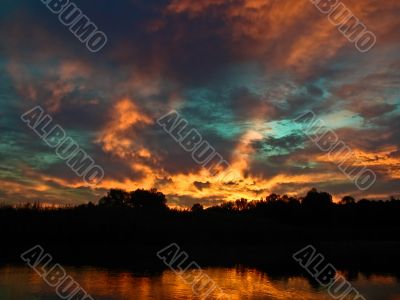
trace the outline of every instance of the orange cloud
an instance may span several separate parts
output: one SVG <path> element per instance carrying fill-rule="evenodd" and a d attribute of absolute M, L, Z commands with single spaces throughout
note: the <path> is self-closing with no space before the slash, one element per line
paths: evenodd
<path fill-rule="evenodd" d="M 134 143 L 134 134 L 132 137 L 132 129 L 136 126 L 140 126 L 152 124 L 153 120 L 142 112 L 139 109 L 135 103 L 129 99 L 125 98 L 117 102 L 111 110 L 112 118 L 101 133 L 97 141 L 102 144 L 105 152 L 108 152 L 123 158 L 134 155 L 137 151 L 140 156 L 148 156 L 151 152 Z"/>
<path fill-rule="evenodd" d="M 330 60 L 341 50 L 347 46 L 353 47 L 349 41 L 338 31 L 336 26 L 330 23 L 327 16 L 319 12 L 309 0 L 287 1 L 279 1 L 239 0 L 235 1 L 211 0 L 198 1 L 194 0 L 173 0 L 167 8 L 167 14 L 187 14 L 193 18 L 207 14 L 218 15 L 226 24 L 223 34 L 225 39 L 230 33 L 233 50 L 236 54 L 248 58 L 259 58 L 264 57 L 265 66 L 269 69 L 273 66 L 296 71 L 298 75 L 312 71 L 314 67 Z M 398 17 L 394 12 L 400 8 L 400 2 L 394 0 L 392 1 L 379 2 L 372 0 L 362 1 L 343 1 L 357 18 L 361 20 L 368 28 L 381 38 L 393 40 L 396 34 L 395 26 L 399 24 Z M 379 16 L 385 12 L 384 20 Z"/>
<path fill-rule="evenodd" d="M 168 12 L 179 13 L 189 13 L 195 15 L 203 13 L 206 10 L 215 6 L 223 5 L 226 1 L 224 0 L 208 0 L 204 1 L 178 0 L 174 0 L 168 5 L 167 10 Z"/>
<path fill-rule="evenodd" d="M 254 153 L 254 149 L 251 144 L 252 142 L 260 140 L 264 137 L 261 134 L 253 130 L 250 130 L 241 137 L 240 141 L 237 146 L 233 153 L 233 161 L 231 164 L 231 168 L 236 171 L 243 175 L 248 169 L 250 164 L 251 154 Z"/>
<path fill-rule="evenodd" d="M 39 68 L 41 72 L 46 73 L 46 78 L 41 80 L 39 85 L 37 81 L 37 75 L 32 71 L 30 66 L 20 62 L 12 61 L 8 64 L 7 69 L 13 80 L 17 91 L 18 91 L 21 96 L 35 103 L 43 103 L 48 112 L 59 112 L 61 108 L 62 100 L 76 90 L 82 90 L 84 86 L 76 85 L 73 80 L 83 77 L 90 77 L 91 73 L 91 68 L 87 65 L 81 62 L 72 60 L 66 60 L 55 66 L 50 67 L 34 66 Z"/>

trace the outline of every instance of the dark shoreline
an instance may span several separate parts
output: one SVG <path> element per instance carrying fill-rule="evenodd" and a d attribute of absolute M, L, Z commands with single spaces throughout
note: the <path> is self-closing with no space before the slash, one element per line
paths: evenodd
<path fill-rule="evenodd" d="M 306 246 L 311 245 L 339 270 L 347 270 L 350 274 L 365 273 L 392 273 L 399 279 L 400 267 L 400 200 L 394 198 L 387 202 L 362 200 L 355 202 L 353 198 L 347 197 L 339 204 L 333 203 L 331 195 L 313 189 L 302 199 L 272 194 L 262 200 L 250 202 L 244 199 L 207 208 L 195 204 L 191 210 L 177 210 L 168 208 L 165 196 L 156 190 L 137 190 L 130 193 L 119 190 L 112 190 L 95 205 L 91 203 L 75 207 L 48 209 L 35 205 L 19 207 L 0 207 L 0 236 L 2 243 L 0 250 L 0 263 L 21 263 L 20 254 L 39 244 L 60 263 L 67 265 L 84 266 L 88 265 L 115 268 L 162 270 L 167 268 L 155 253 L 175 242 L 192 260 L 202 267 L 223 267 L 246 266 L 268 271 L 279 275 L 290 272 L 300 274 L 306 273 L 291 256 Z"/>
<path fill-rule="evenodd" d="M 241 267 L 254 268 L 261 271 L 265 271 L 272 276 L 280 277 L 302 275 L 307 276 L 303 269 L 293 260 L 292 255 L 310 243 L 288 243 L 286 244 L 262 245 L 184 245 L 179 245 L 182 251 L 188 253 L 190 260 L 198 263 L 202 268 L 213 267 Z M 53 256 L 55 262 L 68 266 L 83 267 L 87 266 L 114 269 L 132 270 L 136 272 L 143 272 L 158 273 L 168 268 L 157 258 L 156 253 L 168 245 L 58 245 L 42 244 L 45 251 Z M 328 262 L 333 264 L 337 269 L 346 272 L 350 279 L 360 273 L 367 275 L 372 274 L 382 274 L 395 276 L 400 281 L 400 242 L 392 242 L 348 241 L 346 242 L 322 242 L 311 243 L 325 257 Z M 34 246 L 15 245 L 14 247 L 2 247 L 0 251 L 0 266 L 8 264 L 24 265 L 19 256 L 25 251 Z"/>

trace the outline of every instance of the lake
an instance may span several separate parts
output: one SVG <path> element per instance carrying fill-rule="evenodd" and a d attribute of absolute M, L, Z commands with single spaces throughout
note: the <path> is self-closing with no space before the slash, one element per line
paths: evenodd
<path fill-rule="evenodd" d="M 73 277 L 95 300 L 149 299 L 201 299 L 193 295 L 191 288 L 177 275 L 173 272 L 168 270 L 156 273 L 146 272 L 137 273 L 128 271 L 89 267 L 66 267 L 67 273 Z M 277 299 L 316 300 L 333 299 L 326 292 L 311 284 L 305 277 L 297 276 L 276 277 L 272 278 L 267 272 L 262 272 L 256 269 L 241 267 L 234 268 L 205 268 L 204 272 L 213 279 L 220 288 L 233 299 Z M 52 300 L 60 299 L 56 294 L 54 288 L 49 287 L 39 275 L 26 266 L 7 266 L 0 267 L 0 300 Z M 351 282 L 356 289 L 367 299 L 386 300 L 400 300 L 400 282 L 395 277 L 388 275 L 358 275 Z M 213 295 L 207 299 L 214 299 Z"/>

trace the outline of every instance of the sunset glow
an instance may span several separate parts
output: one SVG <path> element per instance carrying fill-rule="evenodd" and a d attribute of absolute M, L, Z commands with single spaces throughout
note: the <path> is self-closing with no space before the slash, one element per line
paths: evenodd
<path fill-rule="evenodd" d="M 378 38 L 376 46 L 368 53 L 361 53 L 307 0 L 291 1 L 225 0 L 168 0 L 151 4 L 147 1 L 122 1 L 117 5 L 103 1 L 90 9 L 93 20 L 110 38 L 104 49 L 95 55 L 89 52 L 43 7 L 33 1 L 26 4 L 22 11 L 14 1 L 6 1 L 0 34 L 3 40 L 0 50 L 1 84 L 0 201 L 12 204 L 37 201 L 49 204 L 78 204 L 97 200 L 111 188 L 119 188 L 128 190 L 157 188 L 165 194 L 171 207 L 187 207 L 199 202 L 207 206 L 229 200 L 244 198 L 255 201 L 272 193 L 303 195 L 313 186 L 333 194 L 335 200 L 349 194 L 359 198 L 386 198 L 399 195 L 400 179 L 399 119 L 400 107 L 399 1 L 346 1 L 348 6 Z M 20 119 L 20 115 L 38 104 L 105 170 L 104 180 L 95 186 L 89 186 L 73 173 Z M 306 137 L 293 120 L 307 109 L 312 110 L 356 153 L 358 161 L 375 172 L 378 181 L 368 191 L 361 191 L 339 170 L 335 164 Z M 239 176 L 232 182 L 222 182 L 191 158 L 191 153 L 184 151 L 155 121 L 172 110 L 179 112 L 226 161 Z M 89 3 L 81 3 L 83 10 L 89 9 Z"/>

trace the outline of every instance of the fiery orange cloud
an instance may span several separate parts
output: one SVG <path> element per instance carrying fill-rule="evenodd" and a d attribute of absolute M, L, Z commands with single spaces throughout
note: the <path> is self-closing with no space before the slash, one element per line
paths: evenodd
<path fill-rule="evenodd" d="M 251 145 L 252 142 L 260 140 L 264 137 L 261 134 L 253 130 L 250 130 L 241 137 L 240 141 L 237 146 L 233 153 L 233 161 L 231 165 L 231 168 L 236 171 L 243 175 L 248 169 L 250 161 L 251 155 L 254 151 L 254 149 Z"/>
<path fill-rule="evenodd" d="M 382 173 L 393 179 L 400 179 L 400 158 L 391 156 L 391 153 L 397 150 L 397 148 L 393 146 L 387 148 L 379 149 L 373 152 L 360 149 L 352 149 L 353 153 L 350 157 L 352 165 L 362 167 L 371 167 L 380 169 Z M 323 153 L 315 158 L 316 161 L 325 162 L 332 162 L 328 154 Z"/>
<path fill-rule="evenodd" d="M 106 179 L 98 186 L 106 189 L 117 188 L 132 190 L 139 188 L 148 188 L 157 187 L 157 178 L 167 178 L 171 179 L 160 187 L 163 192 L 168 195 L 174 195 L 178 190 L 181 195 L 188 196 L 194 198 L 211 198 L 225 200 L 234 200 L 242 198 L 253 199 L 258 199 L 273 191 L 273 189 L 281 184 L 303 184 L 307 185 L 310 182 L 344 180 L 339 174 L 315 173 L 312 175 L 300 175 L 280 174 L 272 178 L 267 179 L 246 174 L 249 168 L 251 156 L 254 152 L 252 142 L 259 140 L 263 138 L 261 134 L 253 130 L 248 130 L 241 138 L 233 152 L 230 170 L 236 171 L 240 176 L 231 185 L 220 181 L 218 176 L 211 176 L 209 172 L 205 169 L 200 168 L 197 172 L 186 174 L 169 174 L 161 169 L 154 169 L 144 163 L 139 163 L 135 161 L 131 163 L 131 168 L 136 171 L 140 172 L 143 176 L 139 179 L 133 180 L 128 179 L 117 181 L 110 179 Z M 120 125 L 122 129 L 128 128 L 138 120 L 132 117 L 131 121 Z M 193 184 L 196 182 L 208 182 L 207 187 L 200 190 Z M 117 152 L 121 151 L 119 147 L 113 147 L 109 149 Z M 122 145 L 130 145 L 130 140 Z M 125 107 L 128 104 L 125 102 L 121 107 Z M 306 187 L 305 189 L 297 192 L 306 192 Z M 127 138 L 120 138 L 121 141 Z M 126 158 L 123 154 L 121 157 Z"/>
<path fill-rule="evenodd" d="M 103 131 L 100 135 L 97 141 L 102 144 L 105 152 L 109 152 L 122 158 L 134 155 L 136 149 L 139 151 L 139 155 L 148 155 L 151 153 L 147 150 L 142 148 L 137 149 L 137 145 L 134 144 L 134 141 L 126 136 L 132 129 L 135 125 L 139 124 L 143 125 L 150 124 L 154 121 L 139 110 L 139 109 L 134 102 L 127 98 L 125 98 L 116 103 L 111 111 L 112 113 L 112 119 L 105 127 Z"/>

